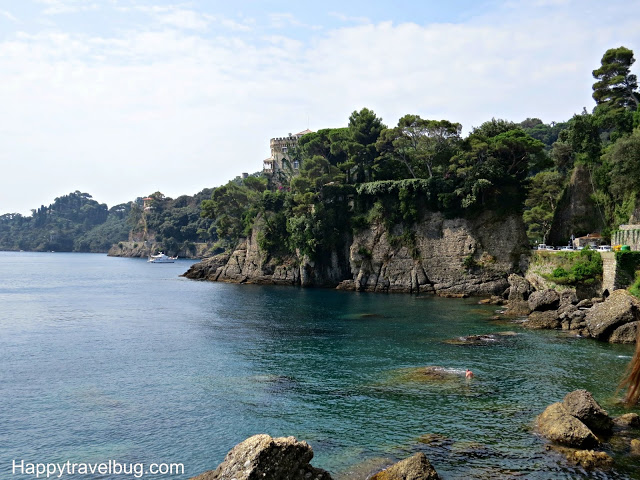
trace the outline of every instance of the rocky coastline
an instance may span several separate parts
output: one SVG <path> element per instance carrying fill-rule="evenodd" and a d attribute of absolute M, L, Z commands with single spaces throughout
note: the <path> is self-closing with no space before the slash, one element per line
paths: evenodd
<path fill-rule="evenodd" d="M 482 295 L 500 295 L 508 286 L 507 275 L 526 269 L 528 248 L 521 218 L 516 216 L 501 217 L 488 211 L 473 219 L 445 218 L 441 213 L 425 213 L 423 220 L 410 227 L 396 225 L 390 230 L 380 223 L 374 223 L 346 240 L 344 249 L 332 252 L 321 259 L 313 260 L 301 255 L 292 255 L 276 258 L 267 256 L 259 247 L 260 225 L 258 221 L 249 237 L 240 241 L 234 251 L 212 257 L 194 265 L 183 275 L 190 279 L 238 283 L 293 285 L 305 287 L 327 287 L 347 290 L 392 293 L 434 293 L 447 296 Z"/>
<path fill-rule="evenodd" d="M 575 290 L 569 289 L 559 292 L 553 289 L 536 290 L 525 278 L 512 274 L 508 279 L 510 286 L 504 295 L 506 304 L 505 315 L 522 318 L 521 326 L 531 329 L 551 329 L 564 330 L 579 336 L 614 343 L 623 343 L 632 344 L 636 342 L 638 326 L 640 322 L 640 301 L 626 290 L 618 289 L 602 296 L 579 299 Z"/>

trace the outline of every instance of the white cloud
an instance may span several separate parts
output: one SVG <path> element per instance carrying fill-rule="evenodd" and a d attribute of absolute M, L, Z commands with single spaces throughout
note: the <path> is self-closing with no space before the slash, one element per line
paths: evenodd
<path fill-rule="evenodd" d="M 56 15 L 68 13 L 74 13 L 99 9 L 100 5 L 97 3 L 89 3 L 85 0 L 37 0 L 38 3 L 46 5 L 46 7 L 42 13 L 46 15 Z"/>
<path fill-rule="evenodd" d="M 0 16 L 4 17 L 9 20 L 15 23 L 19 23 L 19 20 L 12 14 L 8 11 L 2 10 L 0 10 Z"/>
<path fill-rule="evenodd" d="M 294 38 L 284 29 L 276 35 L 253 38 L 241 31 L 236 35 L 218 33 L 215 27 L 224 17 L 209 18 L 196 11 L 173 22 L 156 22 L 152 27 L 105 36 L 68 34 L 49 29 L 39 34 L 16 34 L 13 39 L 0 43 L 0 141 L 1 145 L 0 212 L 27 210 L 76 189 L 89 192 L 98 200 L 112 205 L 159 190 L 173 197 L 224 183 L 243 171 L 257 171 L 269 153 L 268 138 L 306 129 L 308 117 L 310 129 L 345 126 L 351 111 L 369 106 L 391 126 L 405 113 L 462 122 L 466 131 L 493 116 L 517 121 L 536 116 L 547 122 L 565 120 L 585 106 L 591 109 L 591 73 L 607 48 L 622 45 L 639 50 L 630 40 L 637 39 L 638 21 L 632 16 L 620 18 L 616 12 L 596 17 L 563 7 L 550 16 L 525 5 L 522 10 L 482 17 L 466 24 L 416 24 L 370 23 L 327 30 L 311 39 Z M 158 7 L 148 15 L 172 15 L 177 8 Z M 286 15 L 278 19 L 283 26 L 296 20 Z M 248 19 L 239 24 L 255 27 Z"/>

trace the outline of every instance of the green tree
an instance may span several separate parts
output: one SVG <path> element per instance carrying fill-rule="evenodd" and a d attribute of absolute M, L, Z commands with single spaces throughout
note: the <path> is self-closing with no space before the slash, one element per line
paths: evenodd
<path fill-rule="evenodd" d="M 350 136 L 349 142 L 347 148 L 349 164 L 355 168 L 356 172 L 355 179 L 357 182 L 372 181 L 372 170 L 377 154 L 375 145 L 382 130 L 386 127 L 375 113 L 367 108 L 363 108 L 362 110 L 353 112 L 349 118 L 348 128 Z"/>
<path fill-rule="evenodd" d="M 638 87 L 636 75 L 630 73 L 630 69 L 635 61 L 633 51 L 623 46 L 611 49 L 606 51 L 601 60 L 601 66 L 592 72 L 594 77 L 597 81 L 593 85 L 593 97 L 598 105 L 605 104 L 612 108 L 637 109 L 640 97 L 636 91 Z"/>
<path fill-rule="evenodd" d="M 460 139 L 461 125 L 457 123 L 452 123 L 446 120 L 431 120 L 423 119 L 417 115 L 406 115 L 399 120 L 397 127 L 383 130 L 376 144 L 376 148 L 383 154 L 382 159 L 391 157 L 399 160 L 406 168 L 412 178 L 417 178 L 416 172 L 426 169 L 426 173 L 430 179 L 434 174 L 434 168 L 440 165 L 445 165 L 450 158 L 457 143 Z"/>

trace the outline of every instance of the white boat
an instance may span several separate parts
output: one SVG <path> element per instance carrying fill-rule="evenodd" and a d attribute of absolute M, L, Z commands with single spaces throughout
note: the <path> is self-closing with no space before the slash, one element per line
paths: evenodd
<path fill-rule="evenodd" d="M 178 257 L 172 257 L 168 256 L 161 252 L 156 255 L 151 255 L 148 260 L 148 262 L 153 263 L 174 263 L 175 261 Z"/>

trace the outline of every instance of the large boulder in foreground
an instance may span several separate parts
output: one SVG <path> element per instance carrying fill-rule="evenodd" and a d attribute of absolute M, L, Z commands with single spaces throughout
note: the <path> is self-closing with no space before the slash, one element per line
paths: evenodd
<path fill-rule="evenodd" d="M 620 289 L 614 291 L 604 302 L 596 304 L 588 310 L 585 318 L 586 326 L 591 336 L 597 339 L 607 341 L 616 330 L 622 326 L 636 321 L 640 319 L 640 301 L 625 290 Z"/>
<path fill-rule="evenodd" d="M 554 290 L 548 289 L 546 290 L 536 291 L 530 294 L 528 301 L 529 306 L 532 311 L 538 311 L 557 310 L 560 304 L 560 295 Z"/>
<path fill-rule="evenodd" d="M 538 418 L 538 428 L 541 435 L 552 441 L 562 445 L 583 449 L 595 446 L 599 443 L 597 438 L 591 430 L 582 422 L 569 413 L 562 403 L 558 402 L 549 406 L 545 410 Z"/>
<path fill-rule="evenodd" d="M 265 434 L 253 436 L 235 446 L 227 455 L 224 461 L 213 471 L 206 472 L 190 480 L 331 480 L 329 473 L 323 470 L 313 467 L 309 463 L 313 456 L 313 452 L 310 446 L 305 442 L 299 442 L 293 437 L 273 438 Z"/>
<path fill-rule="evenodd" d="M 437 480 L 440 478 L 435 470 L 427 458 L 424 453 L 419 452 L 412 456 L 395 464 L 388 468 L 370 477 L 370 480 Z"/>
<path fill-rule="evenodd" d="M 613 426 L 613 421 L 605 410 L 596 402 L 591 393 L 584 389 L 580 389 L 569 393 L 565 396 L 562 403 L 568 413 L 579 420 L 592 430 L 605 433 L 611 431 Z"/>

